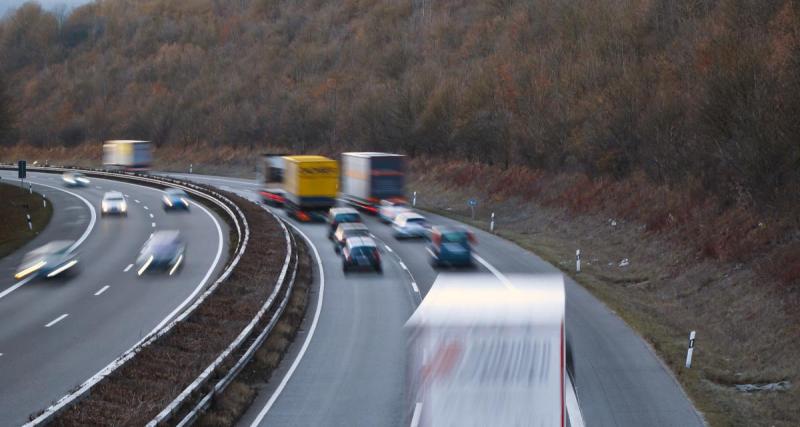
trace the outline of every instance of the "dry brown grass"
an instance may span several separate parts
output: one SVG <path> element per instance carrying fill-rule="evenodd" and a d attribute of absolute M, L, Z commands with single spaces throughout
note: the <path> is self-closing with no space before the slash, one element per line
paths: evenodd
<path fill-rule="evenodd" d="M 52 203 L 48 203 L 47 207 L 43 206 L 42 197 L 39 193 L 30 194 L 27 189 L 21 189 L 18 185 L 0 184 L 0 225 L 0 258 L 3 258 L 32 239 L 47 226 L 52 215 Z M 33 229 L 29 231 L 26 218 L 27 213 L 31 215 Z"/>

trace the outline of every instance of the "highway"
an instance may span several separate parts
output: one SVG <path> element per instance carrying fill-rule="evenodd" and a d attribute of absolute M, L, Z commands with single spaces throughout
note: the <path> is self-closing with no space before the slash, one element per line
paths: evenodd
<path fill-rule="evenodd" d="M 225 264 L 228 252 L 228 227 L 216 214 L 194 202 L 189 213 L 164 213 L 159 189 L 111 180 L 92 178 L 89 187 L 67 189 L 62 184 L 60 175 L 28 171 L 28 176 L 34 190 L 46 195 L 55 208 L 51 223 L 37 237 L 20 250 L 0 261 L 0 384 L 4 385 L 0 399 L 0 425 L 19 425 L 28 420 L 29 415 L 45 408 L 94 375 L 156 328 L 172 319 L 210 284 Z M 77 240 L 80 270 L 72 277 L 15 281 L 13 276 L 20 259 L 27 251 L 51 241 L 61 239 Z M 179 229 L 187 245 L 187 255 L 181 270 L 173 276 L 152 274 L 138 276 L 133 264 L 142 245 L 155 230 Z M 128 206 L 128 217 L 100 217 L 100 201 L 104 192 L 116 189 L 126 195 Z M 4 183 L 16 182 L 16 171 L 0 171 Z"/>
<path fill-rule="evenodd" d="M 312 243 L 319 258 L 319 287 L 312 295 L 305 321 L 286 358 L 241 421 L 239 425 L 280 426 L 400 426 L 407 422 L 403 396 L 405 366 L 403 324 L 430 288 L 437 274 L 429 264 L 424 242 L 398 242 L 391 236 L 389 227 L 370 217 L 364 217 L 371 231 L 384 245 L 384 274 L 342 275 L 340 258 L 334 252 L 321 224 L 296 224 Z M 675 379 L 644 340 L 603 304 L 570 278 L 566 278 L 567 294 L 567 328 L 574 354 L 578 411 L 572 408 L 569 418 L 573 426 L 583 423 L 589 426 L 699 426 L 705 423 Z M 483 231 L 472 229 L 477 237 L 478 271 L 487 271 L 493 274 L 558 272 L 556 268 L 515 244 Z M 170 175 L 217 186 L 256 200 L 258 184 L 252 180 L 183 174 Z M 435 215 L 426 214 L 433 224 L 447 224 L 455 221 Z"/>

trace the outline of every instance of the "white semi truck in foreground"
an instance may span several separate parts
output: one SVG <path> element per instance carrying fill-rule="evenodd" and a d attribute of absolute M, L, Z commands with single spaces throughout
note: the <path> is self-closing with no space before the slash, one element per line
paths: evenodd
<path fill-rule="evenodd" d="M 565 294 L 563 277 L 559 275 L 510 275 L 502 280 L 490 274 L 441 274 L 417 309 L 406 323 L 408 344 L 406 406 L 409 424 L 413 427 L 424 426 L 566 426 L 565 401 L 566 352 L 565 333 Z"/>

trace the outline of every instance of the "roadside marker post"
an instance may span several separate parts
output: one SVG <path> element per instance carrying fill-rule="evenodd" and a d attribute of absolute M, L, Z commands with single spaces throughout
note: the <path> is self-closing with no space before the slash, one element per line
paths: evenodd
<path fill-rule="evenodd" d="M 413 192 L 412 203 L 412 207 L 416 207 L 417 193 L 416 191 Z"/>
<path fill-rule="evenodd" d="M 687 356 L 685 365 L 686 369 L 691 368 L 693 352 L 696 334 L 696 331 L 691 331 L 689 338 L 689 343 L 687 352 Z"/>
<path fill-rule="evenodd" d="M 491 214 L 490 228 L 490 232 L 493 233 L 494 233 L 495 223 L 495 214 L 493 211 Z"/>
<path fill-rule="evenodd" d="M 32 222 L 30 214 L 26 214 L 27 222 L 29 230 L 30 232 L 32 229 Z"/>
<path fill-rule="evenodd" d="M 32 183 L 29 182 L 29 194 L 32 194 Z"/>
<path fill-rule="evenodd" d="M 189 172 L 191 175 L 193 168 L 193 164 L 190 163 Z"/>
<path fill-rule="evenodd" d="M 577 249 L 576 252 L 576 272 L 579 273 L 580 273 L 581 269 L 581 262 L 580 253 L 580 249 Z"/>
<path fill-rule="evenodd" d="M 46 198 L 43 193 L 42 197 L 43 199 L 43 207 L 46 208 L 47 206 L 47 202 Z"/>

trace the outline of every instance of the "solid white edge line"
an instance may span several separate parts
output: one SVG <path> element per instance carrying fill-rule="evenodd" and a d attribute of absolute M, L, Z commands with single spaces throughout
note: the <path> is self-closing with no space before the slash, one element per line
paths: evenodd
<path fill-rule="evenodd" d="M 408 270 L 408 268 L 406 264 L 402 261 L 402 260 L 398 262 L 402 269 L 403 268 L 404 270 Z"/>
<path fill-rule="evenodd" d="M 419 423 L 420 419 L 421 413 L 422 402 L 416 402 L 411 421 L 410 426 L 411 427 L 417 427 Z"/>
<path fill-rule="evenodd" d="M 574 386 L 569 375 L 565 375 L 567 384 L 566 391 L 566 400 L 567 412 L 570 424 L 571 427 L 585 427 L 585 423 L 581 412 Z"/>
<path fill-rule="evenodd" d="M 108 285 L 106 285 L 103 287 L 95 293 L 94 292 L 94 296 L 98 296 L 105 292 L 106 290 L 110 288 L 110 286 Z"/>
<path fill-rule="evenodd" d="M 319 319 L 323 302 L 325 281 L 324 280 L 324 270 L 318 250 L 309 237 L 291 222 L 287 221 L 285 222 L 299 232 L 311 247 L 316 257 L 319 273 L 320 290 L 315 313 L 309 332 L 298 354 L 282 380 L 265 405 L 251 424 L 251 427 L 258 426 L 267 414 L 286 386 L 303 358 L 309 346 L 315 332 Z"/>
<path fill-rule="evenodd" d="M 155 327 L 150 333 L 146 334 L 137 342 L 122 354 L 128 354 L 132 350 L 136 348 L 143 342 L 158 331 L 174 317 L 182 311 L 186 305 L 193 301 L 197 294 L 204 286 L 216 267 L 220 259 L 224 245 L 222 230 L 220 224 L 207 209 L 195 203 L 200 208 L 212 219 L 217 229 L 218 235 L 218 247 L 216 256 L 207 273 L 195 289 L 192 294 L 188 297 Z M 70 402 L 75 399 L 77 390 L 84 390 L 89 388 L 100 381 L 110 372 L 125 361 L 115 360 L 110 363 L 71 392 L 61 398 L 49 407 L 37 418 L 24 424 L 24 427 L 38 425 L 42 422 L 48 411 L 54 411 L 62 408 Z M 144 188 L 152 188 L 141 185 Z"/>
<path fill-rule="evenodd" d="M 69 314 L 65 313 L 45 325 L 44 327 L 48 328 L 56 324 L 65 318 L 69 316 Z"/>
<path fill-rule="evenodd" d="M 389 246 L 385 244 L 384 246 L 385 246 L 387 251 L 392 252 L 394 252 L 392 248 Z"/>
<path fill-rule="evenodd" d="M 569 375 L 565 375 L 566 389 L 565 394 L 568 419 L 569 417 L 570 426 L 575 427 L 584 427 L 585 425 L 577 399 L 577 395 Z M 511 289 L 515 289 L 505 275 L 498 270 L 487 261 L 475 253 L 473 253 L 473 258 L 484 266 L 494 275 L 507 287 Z"/>
<path fill-rule="evenodd" d="M 90 202 L 82 196 L 62 188 L 57 187 L 45 184 L 37 183 L 30 181 L 32 184 L 50 188 L 64 192 L 78 198 L 88 206 L 90 211 L 90 222 L 83 234 L 73 244 L 70 248 L 70 250 L 74 250 L 87 239 L 95 225 L 96 221 L 96 211 Z M 0 299 L 1 299 L 25 284 L 32 280 L 36 276 L 30 276 L 13 285 L 4 291 L 0 293 Z"/>
<path fill-rule="evenodd" d="M 132 268 L 134 264 L 130 264 L 122 271 L 127 272 Z"/>
<path fill-rule="evenodd" d="M 415 293 L 416 292 L 418 295 L 420 292 L 420 291 L 416 282 L 412 280 L 411 285 Z"/>

